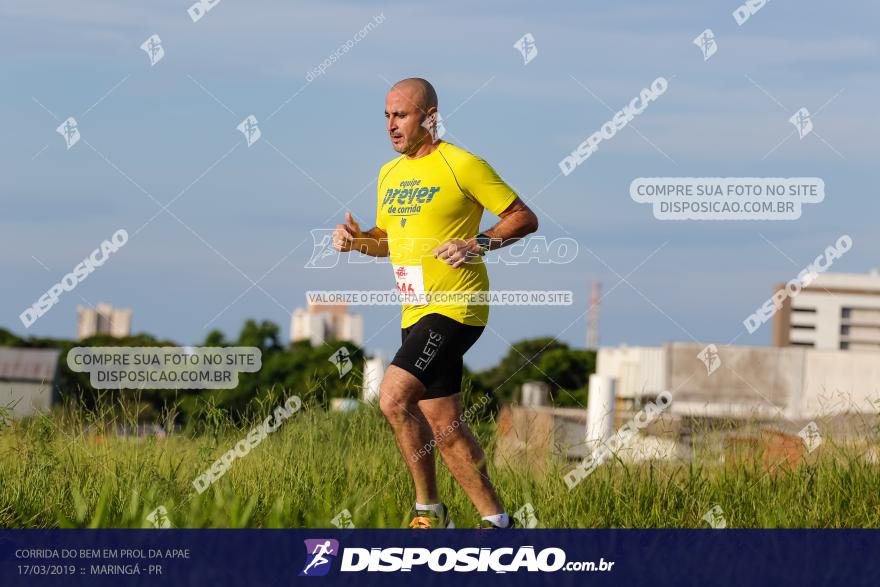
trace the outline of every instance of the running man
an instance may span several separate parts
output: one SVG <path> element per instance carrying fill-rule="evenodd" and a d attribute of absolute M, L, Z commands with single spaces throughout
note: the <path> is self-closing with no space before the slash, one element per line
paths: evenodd
<path fill-rule="evenodd" d="M 513 243 L 538 229 L 538 218 L 485 161 L 467 151 L 437 138 L 438 98 L 433 86 L 422 78 L 407 78 L 394 85 L 386 97 L 385 114 L 391 145 L 401 156 L 384 165 L 379 172 L 376 227 L 364 232 L 348 211 L 345 224 L 337 224 L 333 237 L 334 248 L 343 252 L 356 251 L 376 257 L 390 257 L 398 290 L 417 296 L 432 292 L 476 292 L 489 290 L 488 274 L 481 257 L 490 251 Z M 454 528 L 447 509 L 438 497 L 432 438 L 447 466 L 482 517 L 480 528 L 508 528 L 513 526 L 488 477 L 484 453 L 464 420 L 461 398 L 463 355 L 478 340 L 488 320 L 489 306 L 463 303 L 416 303 L 402 305 L 402 344 L 380 384 L 380 408 L 394 431 L 399 449 L 412 477 L 416 496 L 410 528 Z M 479 228 L 484 208 L 501 218 L 491 229 L 480 233 Z"/>

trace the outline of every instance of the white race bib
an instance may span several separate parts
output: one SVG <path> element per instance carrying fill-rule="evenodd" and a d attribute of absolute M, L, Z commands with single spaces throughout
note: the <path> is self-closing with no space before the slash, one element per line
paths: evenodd
<path fill-rule="evenodd" d="M 396 288 L 399 293 L 408 296 L 412 296 L 412 299 L 407 299 L 406 303 L 410 305 L 426 305 L 423 269 L 421 265 L 393 265 Z"/>

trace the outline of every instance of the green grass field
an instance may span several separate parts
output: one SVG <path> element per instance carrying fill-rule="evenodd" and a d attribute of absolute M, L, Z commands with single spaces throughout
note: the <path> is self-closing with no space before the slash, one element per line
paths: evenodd
<path fill-rule="evenodd" d="M 69 411 L 9 424 L 0 431 L 0 527 L 150 527 L 144 518 L 158 506 L 164 506 L 174 527 L 331 527 L 330 519 L 348 508 L 357 527 L 400 527 L 414 500 L 411 484 L 389 428 L 376 408 L 365 406 L 353 413 L 330 413 L 306 404 L 201 495 L 196 492 L 191 481 L 246 435 L 252 426 L 231 427 L 218 417 L 210 430 L 192 438 L 184 434 L 139 438 L 97 433 L 103 424 L 112 430 L 119 421 L 102 414 Z M 541 527 L 605 528 L 610 527 L 709 527 L 701 518 L 715 503 L 722 507 L 728 527 L 880 527 L 880 468 L 853 449 L 827 440 L 809 464 L 768 474 L 757 464 L 720 464 L 717 458 L 694 457 L 693 462 L 644 465 L 605 464 L 570 492 L 561 477 L 566 468 L 558 465 L 541 479 L 492 465 L 494 429 L 492 422 L 479 423 L 477 432 L 490 457 L 490 471 L 509 513 L 530 502 Z M 458 527 L 475 527 L 479 516 L 441 463 L 438 474 L 442 499 L 447 503 Z"/>

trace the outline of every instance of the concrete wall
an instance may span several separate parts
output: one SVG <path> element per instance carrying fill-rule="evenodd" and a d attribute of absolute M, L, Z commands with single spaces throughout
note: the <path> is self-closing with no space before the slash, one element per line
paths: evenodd
<path fill-rule="evenodd" d="M 673 411 L 680 412 L 685 408 L 691 413 L 699 412 L 702 407 L 707 415 L 749 417 L 773 417 L 785 412 L 791 402 L 801 396 L 806 349 L 796 348 L 752 347 L 718 345 L 717 350 L 722 365 L 709 375 L 706 365 L 696 356 L 703 350 L 704 345 L 693 343 L 669 343 L 665 346 L 668 378 L 667 387 L 673 394 Z"/>
<path fill-rule="evenodd" d="M 584 459 L 589 453 L 588 447 L 585 441 L 586 419 L 587 411 L 579 408 L 556 408 L 508 405 L 502 408 L 497 418 L 496 435 L 495 464 L 499 467 L 509 467 L 526 470 L 536 475 L 542 475 L 552 468 L 553 461 L 565 461 L 569 459 Z"/>
<path fill-rule="evenodd" d="M 794 416 L 806 419 L 819 416 L 845 412 L 880 413 L 880 354 L 876 351 L 837 351 L 808 349 L 806 355 L 803 394 L 798 406 L 794 406 Z"/>
<path fill-rule="evenodd" d="M 0 381 L 0 406 L 7 407 L 15 403 L 11 416 L 15 419 L 34 415 L 39 412 L 47 412 L 51 409 L 52 401 L 52 385 L 48 383 Z"/>

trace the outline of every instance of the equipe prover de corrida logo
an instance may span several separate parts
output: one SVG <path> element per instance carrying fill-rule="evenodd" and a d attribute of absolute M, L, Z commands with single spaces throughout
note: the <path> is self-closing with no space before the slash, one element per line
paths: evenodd
<path fill-rule="evenodd" d="M 534 572 L 578 571 L 611 571 L 615 563 L 602 558 L 598 561 L 566 561 L 566 553 L 562 548 L 550 547 L 537 550 L 532 546 L 490 548 L 484 547 L 472 547 L 454 548 L 448 546 L 435 548 L 405 547 L 372 548 L 350 547 L 341 550 L 337 540 L 325 538 L 305 540 L 306 557 L 304 566 L 299 576 L 318 577 L 328 574 L 336 558 L 340 559 L 339 572 L 410 572 L 415 567 L 421 567 L 434 572 L 490 572 L 500 574 L 519 571 Z"/>

